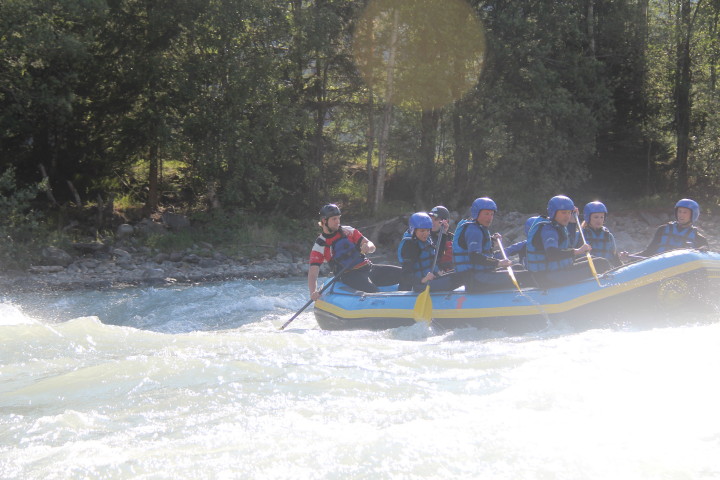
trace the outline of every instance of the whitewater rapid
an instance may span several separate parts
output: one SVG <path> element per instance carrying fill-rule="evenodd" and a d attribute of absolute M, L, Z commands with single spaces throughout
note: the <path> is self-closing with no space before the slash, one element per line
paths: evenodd
<path fill-rule="evenodd" d="M 374 478 L 720 479 L 720 385 L 720 322 L 640 329 L 620 325 L 615 328 L 575 331 L 571 325 L 551 325 L 544 331 L 517 337 L 473 329 L 437 333 L 424 324 L 378 332 L 327 332 L 318 329 L 310 308 L 282 332 L 277 328 L 308 300 L 305 280 L 241 281 L 197 286 L 28 294 L 0 298 L 0 479 L 95 479 Z"/>

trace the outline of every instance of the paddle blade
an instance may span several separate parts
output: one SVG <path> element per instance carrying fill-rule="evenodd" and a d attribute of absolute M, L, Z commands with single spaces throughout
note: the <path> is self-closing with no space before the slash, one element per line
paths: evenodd
<path fill-rule="evenodd" d="M 512 269 L 512 267 L 507 267 L 507 270 L 511 278 L 513 283 L 520 293 L 522 293 L 522 291 L 520 287 Z"/>
<path fill-rule="evenodd" d="M 598 275 L 591 256 L 589 252 L 586 252 L 587 257 L 588 261 L 591 271 L 599 286 L 602 287 L 602 286 L 599 280 L 599 276 Z"/>
<path fill-rule="evenodd" d="M 413 316 L 416 322 L 423 321 L 429 323 L 431 322 L 432 314 L 432 300 L 430 296 L 430 288 L 429 284 L 424 291 L 418 295 L 413 310 Z"/>

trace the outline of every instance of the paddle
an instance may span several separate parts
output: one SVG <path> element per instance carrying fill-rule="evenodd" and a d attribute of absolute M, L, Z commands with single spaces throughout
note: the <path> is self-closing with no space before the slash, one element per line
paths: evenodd
<path fill-rule="evenodd" d="M 430 296 L 430 286 L 428 282 L 424 291 L 418 295 L 413 310 L 413 317 L 416 322 L 424 321 L 430 323 L 432 318 L 432 300 Z M 442 226 L 438 233 L 438 240 L 434 260 L 430 271 L 433 272 L 437 261 L 442 233 Z"/>
<path fill-rule="evenodd" d="M 594 277 L 599 286 L 602 287 L 595 267 L 591 256 L 589 250 L 586 254 L 589 266 Z M 583 244 L 587 243 L 585 238 L 584 233 L 579 220 L 577 212 L 574 213 L 577 224 L 583 243 Z"/>
<path fill-rule="evenodd" d="M 284 330 L 287 325 L 288 325 L 305 310 L 308 306 L 314 302 L 311 298 L 307 303 L 300 308 L 296 313 L 279 328 L 279 330 Z M 336 275 L 330 280 L 326 283 L 320 291 L 321 294 L 328 288 L 335 283 L 346 270 L 348 270 L 349 266 L 346 266 Z"/>
<path fill-rule="evenodd" d="M 516 278 L 512 269 L 512 266 L 507 266 L 507 270 L 515 286 L 521 294 L 523 293 Z M 500 238 L 497 238 L 496 240 L 498 244 L 503 257 L 506 261 L 509 258 L 506 255 L 502 242 Z"/>

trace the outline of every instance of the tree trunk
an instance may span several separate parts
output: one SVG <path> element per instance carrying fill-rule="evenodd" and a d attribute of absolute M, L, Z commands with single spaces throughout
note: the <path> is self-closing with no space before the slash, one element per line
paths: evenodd
<path fill-rule="evenodd" d="M 436 184 L 435 180 L 436 174 L 435 170 L 436 142 L 437 129 L 439 121 L 439 110 L 435 109 L 423 110 L 421 118 L 421 129 L 420 150 L 419 154 L 420 160 L 419 168 L 414 172 L 416 180 L 414 192 L 416 209 L 425 210 L 427 202 L 434 202 L 434 193 L 433 189 Z"/>
<path fill-rule="evenodd" d="M 398 32 L 399 12 L 395 10 L 393 16 L 393 21 L 390 48 L 387 67 L 385 101 L 382 130 L 379 142 L 379 150 L 378 171 L 374 205 L 373 206 L 373 212 L 377 213 L 384 199 L 384 188 L 386 172 L 386 168 L 387 146 L 393 110 L 392 104 L 394 81 L 394 71 Z"/>
<path fill-rule="evenodd" d="M 588 0 L 587 17 L 587 31 L 589 42 L 590 55 L 595 58 L 596 50 L 596 44 L 594 24 L 595 24 L 594 4 L 594 0 Z"/>
<path fill-rule="evenodd" d="M 455 205 L 462 200 L 466 192 L 468 180 L 468 169 L 470 161 L 470 153 L 467 140 L 467 122 L 458 105 L 456 105 L 455 110 L 452 117 L 453 133 L 455 148 L 453 156 L 455 165 L 454 179 L 453 184 L 453 195 L 452 200 Z"/>
<path fill-rule="evenodd" d="M 374 95 L 372 86 L 369 86 L 368 115 L 367 151 L 367 159 L 366 163 L 367 173 L 367 195 L 366 199 L 368 207 L 373 204 L 374 186 L 373 159 L 373 155 L 375 144 L 375 137 L 374 102 Z"/>
<path fill-rule="evenodd" d="M 688 175 L 689 168 L 690 132 L 692 105 L 692 101 L 690 93 L 692 80 L 691 75 L 690 43 L 692 38 L 694 17 L 691 13 L 692 7 L 691 0 L 682 0 L 680 4 L 679 33 L 679 39 L 677 48 L 676 95 L 676 156 L 677 178 L 677 190 L 680 195 L 685 195 L 688 191 L 689 186 Z M 696 6 L 696 15 L 702 0 Z"/>
<path fill-rule="evenodd" d="M 146 208 L 148 214 L 155 212 L 158 206 L 158 185 L 159 169 L 158 152 L 159 148 L 158 148 L 157 140 L 150 146 L 149 157 L 149 164 L 148 181 L 149 187 L 147 200 L 145 208 Z"/>

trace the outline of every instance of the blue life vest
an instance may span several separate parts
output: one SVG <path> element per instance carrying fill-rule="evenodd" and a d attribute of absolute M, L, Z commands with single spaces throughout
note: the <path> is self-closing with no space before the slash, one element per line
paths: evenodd
<path fill-rule="evenodd" d="M 436 251 L 435 246 L 430 237 L 425 242 L 421 242 L 418 238 L 414 237 L 407 231 L 406 231 L 398 247 L 397 251 L 398 259 L 401 265 L 406 261 L 402 256 L 402 250 L 404 245 L 408 242 L 416 242 L 420 249 L 420 254 L 418 258 L 413 260 L 413 267 L 414 277 L 419 280 L 423 278 L 431 269 L 435 260 L 435 255 Z M 437 273 L 437 266 L 435 270 Z"/>
<path fill-rule="evenodd" d="M 697 239 L 697 229 L 693 226 L 682 228 L 675 220 L 665 225 L 657 252 L 660 253 L 679 248 L 694 248 L 696 237 Z"/>
<path fill-rule="evenodd" d="M 494 270 L 495 267 L 473 264 L 470 257 L 470 252 L 467 248 L 467 242 L 464 238 L 466 233 L 469 228 L 473 228 L 480 229 L 483 235 L 482 250 L 482 254 L 493 257 L 492 242 L 490 234 L 487 228 L 474 221 L 464 219 L 458 225 L 455 232 L 453 240 L 453 257 L 456 272 L 461 272 L 469 270 L 484 271 Z M 466 244 L 463 248 L 461 241 Z"/>
<path fill-rule="evenodd" d="M 526 259 L 527 263 L 526 267 L 529 271 L 538 272 L 563 270 L 570 267 L 573 263 L 573 258 L 568 258 L 557 261 L 549 261 L 547 257 L 541 237 L 536 242 L 540 244 L 540 248 L 536 244 L 535 236 L 542 235 L 542 230 L 546 224 L 555 229 L 558 233 L 558 249 L 565 249 L 570 247 L 570 239 L 566 228 L 546 218 L 542 217 L 535 222 L 530 229 L 526 246 L 527 250 L 527 255 Z"/>
<path fill-rule="evenodd" d="M 589 227 L 584 228 L 583 231 L 586 241 L 592 248 L 591 254 L 594 256 L 605 258 L 612 261 L 614 260 L 617 252 L 615 241 L 613 236 L 607 228 L 603 226 L 600 230 L 597 231 Z"/>
<path fill-rule="evenodd" d="M 349 269 L 366 261 L 366 257 L 359 250 L 359 246 L 351 242 L 341 229 L 339 230 L 341 237 L 331 244 L 332 258 L 334 265 L 335 274 L 336 273 L 344 269 Z"/>

